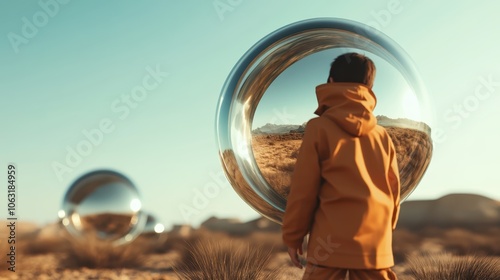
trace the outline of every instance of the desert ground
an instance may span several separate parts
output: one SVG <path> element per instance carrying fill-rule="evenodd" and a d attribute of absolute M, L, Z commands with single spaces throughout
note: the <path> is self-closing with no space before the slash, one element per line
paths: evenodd
<path fill-rule="evenodd" d="M 0 270 L 0 279 L 292 279 L 300 279 L 304 270 L 292 267 L 281 239 L 280 226 L 264 218 L 243 222 L 236 219 L 220 219 L 212 217 L 195 229 L 187 225 L 179 225 L 160 235 L 141 236 L 127 246 L 113 247 L 91 238 L 81 241 L 69 238 L 63 226 L 56 222 L 44 225 L 20 221 L 17 228 L 15 272 L 11 272 L 3 254 Z M 469 194 L 452 194 L 436 200 L 403 202 L 400 220 L 394 235 L 394 255 L 396 264 L 394 268 L 400 279 L 500 279 L 500 202 L 485 197 Z M 7 243 L 1 242 L 1 252 L 8 252 Z M 2 240 L 6 240 L 8 232 L 2 229 Z"/>
<path fill-rule="evenodd" d="M 252 147 L 255 160 L 262 174 L 272 188 L 278 192 L 282 196 L 286 198 L 289 193 L 289 188 L 291 181 L 291 175 L 292 175 L 302 141 L 303 133 L 289 133 L 287 134 L 253 135 L 252 140 Z"/>

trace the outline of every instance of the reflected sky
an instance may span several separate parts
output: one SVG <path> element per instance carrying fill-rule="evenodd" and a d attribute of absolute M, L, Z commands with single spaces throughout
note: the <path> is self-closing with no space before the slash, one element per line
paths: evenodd
<path fill-rule="evenodd" d="M 279 124 L 302 124 L 317 115 L 313 114 L 317 107 L 315 88 L 318 85 L 326 82 L 330 68 L 330 64 L 337 56 L 347 52 L 358 52 L 364 54 L 374 61 L 377 71 L 373 90 L 377 97 L 378 101 L 375 111 L 375 115 L 385 115 L 392 118 L 408 118 L 414 120 L 421 120 L 421 114 L 411 89 L 399 71 L 385 60 L 369 52 L 352 48 L 339 48 L 327 50 L 312 54 L 293 64 L 277 77 L 263 96 L 257 108 L 252 125 L 253 130 L 268 123 Z"/>
<path fill-rule="evenodd" d="M 77 206 L 77 210 L 81 216 L 106 213 L 111 214 L 132 214 L 138 211 L 136 209 L 132 209 L 138 198 L 137 194 L 130 187 L 123 183 L 110 183 L 97 188 L 91 193 Z"/>

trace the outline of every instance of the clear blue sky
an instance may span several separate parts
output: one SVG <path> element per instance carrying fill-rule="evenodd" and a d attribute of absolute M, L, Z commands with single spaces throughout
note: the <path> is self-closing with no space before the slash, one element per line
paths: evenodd
<path fill-rule="evenodd" d="M 310 55 L 291 65 L 279 76 L 272 83 L 260 101 L 253 120 L 253 128 L 261 127 L 267 123 L 282 124 L 302 124 L 315 116 L 314 112 L 317 107 L 317 101 L 315 91 L 316 86 L 326 82 L 332 60 L 341 54 L 347 52 L 360 52 L 370 57 L 376 65 L 377 70 L 376 80 L 373 89 L 377 97 L 377 103 L 375 114 L 388 116 L 394 118 L 407 118 L 420 121 L 428 121 L 432 120 L 432 115 L 419 108 L 417 99 L 411 104 L 404 104 L 405 97 L 417 98 L 400 72 L 386 61 L 374 54 L 362 50 L 350 48 L 339 48 L 326 50 Z"/>
<path fill-rule="evenodd" d="M 235 5 L 220 15 L 213 5 L 227 1 L 69 1 L 65 4 L 54 1 L 0 1 L 0 93 L 2 98 L 0 114 L 0 180 L 5 192 L 7 162 L 15 162 L 18 167 L 19 219 L 47 223 L 55 220 L 66 189 L 80 175 L 98 168 L 109 168 L 127 175 L 140 189 L 144 206 L 167 225 L 190 222 L 196 225 L 210 216 L 235 217 L 245 220 L 259 216 L 225 183 L 217 194 L 207 201 L 192 202 L 197 192 L 214 183 L 213 174 L 219 178 L 222 170 L 216 146 L 214 126 L 216 105 L 225 79 L 236 62 L 255 42 L 276 29 L 293 22 L 315 17 L 340 17 L 374 25 L 398 43 L 414 60 L 430 93 L 431 102 L 436 113 L 433 129 L 441 132 L 432 163 L 425 177 L 410 199 L 429 199 L 455 192 L 479 193 L 500 200 L 498 172 L 500 134 L 495 116 L 500 104 L 500 74 L 498 48 L 500 41 L 498 10 L 500 3 L 491 1 L 434 1 L 388 0 L 339 2 L 335 1 L 230 1 Z M 82 131 L 94 135 L 95 146 L 79 147 L 88 153 L 58 177 L 53 168 L 54 162 L 64 163 L 70 149 L 76 149 L 86 137 Z M 206 204 L 186 221 L 179 210 L 180 206 L 193 206 L 193 203 Z M 485 88 L 480 79 L 498 81 Z M 101 138 L 92 133 L 98 128 L 104 131 Z M 136 101 L 129 99 L 132 92 L 141 98 Z M 0 209 L 6 209 L 5 199 L 0 202 Z M 0 210 L 0 217 L 5 217 L 7 211 Z"/>

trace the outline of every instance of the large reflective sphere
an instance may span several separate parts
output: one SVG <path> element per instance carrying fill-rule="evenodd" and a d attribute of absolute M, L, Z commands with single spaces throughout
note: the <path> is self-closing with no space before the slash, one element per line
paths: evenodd
<path fill-rule="evenodd" d="M 317 106 L 315 87 L 326 82 L 330 64 L 337 56 L 347 52 L 363 53 L 374 61 L 377 71 L 373 90 L 377 97 L 377 106 L 374 112 L 380 125 L 386 127 L 396 147 L 401 180 L 401 195 L 403 200 L 415 189 L 429 165 L 433 149 L 430 129 L 432 113 L 425 88 L 412 62 L 406 54 L 394 41 L 371 27 L 352 21 L 326 18 L 302 21 L 288 25 L 270 34 L 255 44 L 238 62 L 229 75 L 222 90 L 217 113 L 216 128 L 220 155 L 226 174 L 237 193 L 254 209 L 271 220 L 281 223 L 289 190 L 290 180 L 304 131 L 305 123 L 312 118 Z"/>
<path fill-rule="evenodd" d="M 138 190 L 130 180 L 117 172 L 105 170 L 99 170 L 84 175 L 78 179 L 70 186 L 65 195 L 62 208 L 59 212 L 59 216 L 63 224 L 71 235 L 77 238 L 96 238 L 104 242 L 111 242 L 115 245 L 121 245 L 130 242 L 138 236 L 144 228 L 147 218 L 142 210 L 142 203 L 139 196 Z"/>

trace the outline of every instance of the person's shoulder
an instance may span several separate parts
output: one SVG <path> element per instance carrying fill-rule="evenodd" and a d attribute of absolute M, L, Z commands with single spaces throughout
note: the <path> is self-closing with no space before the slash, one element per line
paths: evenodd
<path fill-rule="evenodd" d="M 386 128 L 380 125 L 376 125 L 374 128 L 374 131 L 382 137 L 382 139 L 389 140 L 390 138 L 390 136 Z"/>
<path fill-rule="evenodd" d="M 313 118 L 312 118 L 306 122 L 306 127 L 309 126 L 314 126 L 318 125 L 318 124 L 321 120 L 321 118 L 319 117 L 315 117 Z"/>
<path fill-rule="evenodd" d="M 318 127 L 319 121 L 319 117 L 314 117 L 316 118 L 313 118 L 307 121 L 305 125 L 305 129 L 308 130 L 306 129 L 311 129 L 311 128 L 313 129 Z"/>
<path fill-rule="evenodd" d="M 330 124 L 330 121 L 327 120 L 323 117 L 316 117 L 311 119 L 306 123 L 305 130 L 318 130 L 322 129 L 326 127 Z"/>

